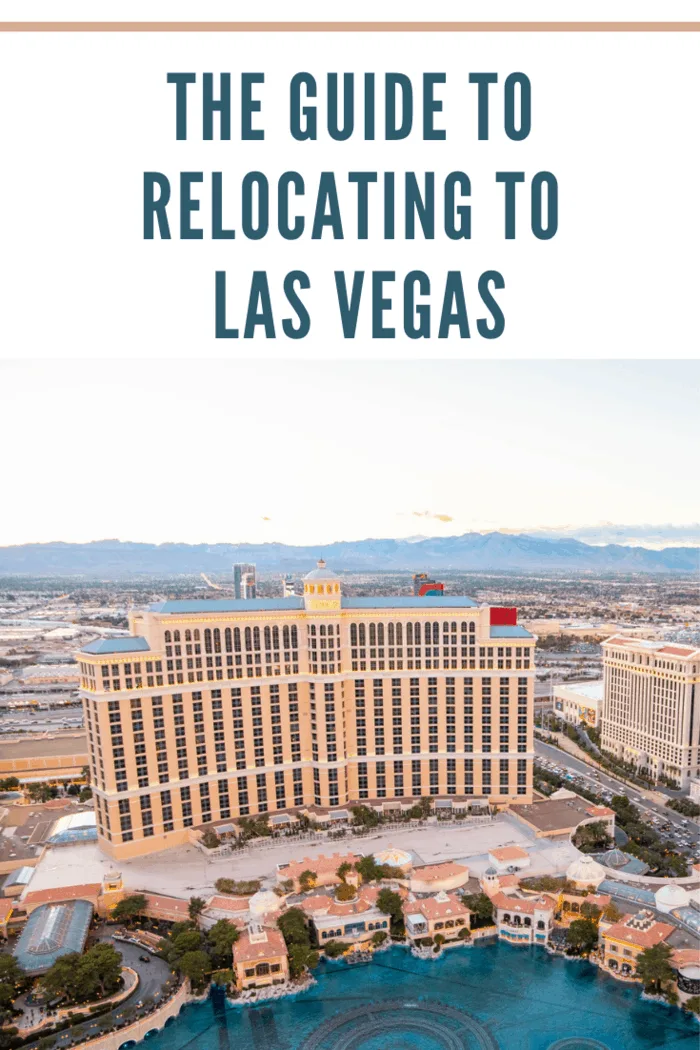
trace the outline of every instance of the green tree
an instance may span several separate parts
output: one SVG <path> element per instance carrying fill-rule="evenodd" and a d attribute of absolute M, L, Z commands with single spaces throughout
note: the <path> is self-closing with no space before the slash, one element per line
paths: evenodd
<path fill-rule="evenodd" d="M 303 892 L 307 892 L 316 886 L 317 878 L 317 873 L 306 868 L 299 877 L 300 890 Z"/>
<path fill-rule="evenodd" d="M 83 954 L 75 952 L 59 957 L 39 981 L 49 997 L 59 997 L 69 1002 L 83 1002 L 96 998 L 102 998 L 114 992 L 118 986 L 121 975 L 121 956 L 112 945 L 100 942 Z"/>
<path fill-rule="evenodd" d="M 20 787 L 20 782 L 18 778 L 14 776 L 11 776 L 6 778 L 0 779 L 0 791 L 11 791 L 16 790 Z"/>
<path fill-rule="evenodd" d="M 584 900 L 580 908 L 580 912 L 583 917 L 597 922 L 601 914 L 601 909 L 596 905 L 588 901 Z"/>
<path fill-rule="evenodd" d="M 118 921 L 125 921 L 127 924 L 131 922 L 137 917 L 145 913 L 147 906 L 147 900 L 145 895 L 141 894 L 136 894 L 122 898 L 117 904 L 111 914 L 112 918 Z"/>
<path fill-rule="evenodd" d="M 386 888 L 379 891 L 377 898 L 377 906 L 380 911 L 390 916 L 392 926 L 399 926 L 403 921 L 403 915 L 402 900 L 399 894 Z"/>
<path fill-rule="evenodd" d="M 352 865 L 349 862 L 345 861 L 340 864 L 336 872 L 337 877 L 343 882 L 345 882 L 347 876 L 352 869 Z"/>
<path fill-rule="evenodd" d="M 371 939 L 372 943 L 376 946 L 380 946 L 386 941 L 387 937 L 387 932 L 379 930 L 374 932 Z"/>
<path fill-rule="evenodd" d="M 201 841 L 203 846 L 208 849 L 214 849 L 221 845 L 221 840 L 214 830 L 210 828 L 203 832 Z"/>
<path fill-rule="evenodd" d="M 577 847 L 584 852 L 593 852 L 606 849 L 610 846 L 611 842 L 608 831 L 607 824 L 603 821 L 595 821 L 579 827 L 574 838 L 574 842 Z"/>
<path fill-rule="evenodd" d="M 206 906 L 206 901 L 200 897 L 194 896 L 189 899 L 188 912 L 190 919 L 196 922 L 196 921 L 203 911 Z"/>
<path fill-rule="evenodd" d="M 382 821 L 380 815 L 373 809 L 365 805 L 358 805 L 351 808 L 352 818 L 353 825 L 371 828 L 379 825 Z"/>
<path fill-rule="evenodd" d="M 234 971 L 230 968 L 224 968 L 212 972 L 211 978 L 214 983 L 222 987 L 227 987 L 233 983 L 235 979 Z"/>
<path fill-rule="evenodd" d="M 184 955 L 191 952 L 197 951 L 201 948 L 203 938 L 201 933 L 195 929 L 189 929 L 178 934 L 170 943 L 170 948 L 167 955 L 168 961 L 176 964 Z"/>
<path fill-rule="evenodd" d="M 6 952 L 0 952 L 0 983 L 19 987 L 25 978 L 24 973 L 14 956 Z"/>
<path fill-rule="evenodd" d="M 465 926 L 461 928 L 458 934 L 458 938 L 462 940 L 468 940 L 471 936 L 471 932 L 469 928 Z"/>
<path fill-rule="evenodd" d="M 615 903 L 613 900 L 604 908 L 603 917 L 608 923 L 618 923 L 623 917 L 623 913 Z"/>
<path fill-rule="evenodd" d="M 194 988 L 200 989 L 204 986 L 212 971 L 212 967 L 210 957 L 205 951 L 199 950 L 192 950 L 184 953 L 179 959 L 177 963 L 177 967 L 180 973 L 189 978 Z"/>
<path fill-rule="evenodd" d="M 467 894 L 463 896 L 462 900 L 472 913 L 470 922 L 471 928 L 477 928 L 492 924 L 494 908 L 491 899 L 484 892 L 473 894 Z"/>
<path fill-rule="evenodd" d="M 683 1008 L 693 1013 L 700 1015 L 700 995 L 689 997 L 683 1004 Z"/>
<path fill-rule="evenodd" d="M 346 942 L 338 941 L 333 939 L 324 944 L 323 947 L 324 954 L 329 958 L 335 958 L 345 953 L 349 949 L 350 945 Z"/>
<path fill-rule="evenodd" d="M 288 958 L 290 973 L 291 977 L 296 978 L 300 976 L 308 969 L 315 967 L 318 963 L 319 955 L 317 951 L 313 950 L 307 945 L 300 943 L 294 943 L 289 947 L 288 954 Z"/>
<path fill-rule="evenodd" d="M 597 945 L 598 941 L 598 928 L 596 922 L 589 918 L 582 918 L 572 921 L 567 930 L 567 944 L 574 949 L 580 954 L 588 955 Z"/>
<path fill-rule="evenodd" d="M 104 998 L 116 990 L 121 979 L 122 957 L 112 944 L 105 942 L 98 942 L 82 956 L 81 965 L 84 969 L 96 983 L 100 998 Z"/>
<path fill-rule="evenodd" d="M 659 994 L 662 990 L 663 982 L 672 980 L 675 975 L 670 963 L 672 952 L 671 946 L 663 942 L 645 949 L 636 958 L 636 974 L 642 980 L 646 991 Z"/>
<path fill-rule="evenodd" d="M 79 802 L 83 803 L 92 799 L 93 795 L 92 790 L 89 786 L 86 786 L 81 789 L 79 797 Z"/>
<path fill-rule="evenodd" d="M 211 927 L 206 936 L 207 947 L 214 967 L 225 967 L 231 963 L 233 945 L 238 941 L 240 934 L 238 928 L 228 920 L 220 919 Z"/>
<path fill-rule="evenodd" d="M 277 925 L 283 935 L 286 944 L 288 948 L 292 945 L 299 944 L 309 947 L 310 943 L 310 937 L 308 928 L 306 922 L 305 913 L 299 908 L 290 908 L 279 917 L 277 921 Z"/>
<path fill-rule="evenodd" d="M 377 864 L 371 855 L 366 855 L 356 862 L 355 866 L 356 870 L 361 876 L 363 881 L 367 883 L 374 881 L 381 877 L 381 866 Z"/>
<path fill-rule="evenodd" d="M 336 887 L 335 896 L 338 901 L 345 901 L 352 900 L 356 895 L 355 887 L 350 884 L 342 882 Z"/>

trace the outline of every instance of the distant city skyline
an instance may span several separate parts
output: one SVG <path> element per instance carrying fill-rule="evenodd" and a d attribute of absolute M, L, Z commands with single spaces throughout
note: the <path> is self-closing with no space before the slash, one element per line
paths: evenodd
<path fill-rule="evenodd" d="M 616 527 L 630 530 L 630 541 L 643 545 L 640 527 L 652 533 L 669 524 L 679 535 L 668 544 L 693 545 L 686 533 L 697 519 L 697 491 L 691 469 L 700 443 L 700 423 L 691 406 L 700 381 L 700 363 L 691 361 L 497 361 L 343 362 L 324 365 L 311 361 L 148 361 L 3 362 L 0 375 L 5 397 L 0 423 L 6 512 L 0 521 L 0 545 L 62 540 L 79 543 L 102 538 L 155 542 L 275 542 L 306 544 L 374 537 L 450 536 L 472 531 L 541 532 L 571 535 Z"/>

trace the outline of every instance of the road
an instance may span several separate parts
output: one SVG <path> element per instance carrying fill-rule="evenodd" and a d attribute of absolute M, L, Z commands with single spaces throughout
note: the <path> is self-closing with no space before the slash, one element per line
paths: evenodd
<path fill-rule="evenodd" d="M 535 751 L 537 755 L 582 777 L 587 787 L 597 791 L 606 788 L 616 794 L 626 794 L 641 812 L 662 817 L 673 826 L 674 832 L 681 833 L 685 831 L 694 842 L 700 838 L 700 824 L 696 821 L 648 799 L 639 789 L 630 786 L 603 771 L 596 777 L 591 766 L 554 746 L 535 740 Z M 687 820 L 687 826 L 682 825 L 682 820 Z"/>
<path fill-rule="evenodd" d="M 111 944 L 121 953 L 123 964 L 135 970 L 139 976 L 139 984 L 133 994 L 109 1014 L 101 1015 L 99 1019 L 85 1021 L 80 1027 L 85 1036 L 95 1037 L 102 1033 L 110 1018 L 123 1022 L 126 1017 L 135 1020 L 145 1012 L 139 1009 L 139 1004 L 148 998 L 156 1002 L 164 998 L 163 985 L 172 976 L 168 964 L 138 946 L 122 942 L 116 942 L 111 939 L 112 928 L 103 927 L 98 933 L 98 940 Z M 73 1045 L 73 1037 L 69 1028 L 53 1037 L 55 1050 L 66 1050 Z M 151 961 L 147 965 L 139 958 L 144 955 L 149 956 Z M 34 1042 L 26 1050 L 38 1050 L 38 1042 Z M 77 1006 L 76 1013 L 81 1009 Z"/>

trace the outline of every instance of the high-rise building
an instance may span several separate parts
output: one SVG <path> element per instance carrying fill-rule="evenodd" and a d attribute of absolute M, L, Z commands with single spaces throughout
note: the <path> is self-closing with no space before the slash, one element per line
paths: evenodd
<path fill-rule="evenodd" d="M 604 691 L 601 724 L 601 742 L 603 748 L 630 762 L 655 779 L 668 778 L 685 787 L 691 778 L 700 776 L 700 649 L 689 645 L 649 641 L 624 637 L 612 637 L 603 643 L 604 665 Z"/>
<path fill-rule="evenodd" d="M 256 568 L 255 564 L 237 563 L 233 565 L 234 579 L 234 595 L 236 599 L 243 599 L 247 600 L 256 598 Z"/>
<path fill-rule="evenodd" d="M 322 563 L 304 578 L 304 595 L 275 599 L 166 601 L 130 616 L 131 638 L 92 641 L 78 654 L 99 839 L 103 848 L 117 859 L 187 843 L 191 828 L 245 816 L 293 809 L 330 810 L 361 802 L 381 806 L 409 806 L 423 796 L 504 804 L 532 799 L 534 663 L 535 637 L 514 621 L 514 611 L 481 606 L 468 597 L 344 597 L 339 578 Z"/>

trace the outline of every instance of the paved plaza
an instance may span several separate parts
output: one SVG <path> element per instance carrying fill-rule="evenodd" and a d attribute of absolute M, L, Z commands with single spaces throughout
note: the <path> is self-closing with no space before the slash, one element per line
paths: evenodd
<path fill-rule="evenodd" d="M 221 877 L 240 879 L 261 878 L 268 886 L 274 883 L 276 867 L 292 860 L 339 852 L 374 853 L 393 845 L 411 851 L 416 865 L 453 860 L 467 864 L 473 875 L 480 876 L 487 867 L 489 849 L 518 844 L 529 851 L 532 860 L 527 874 L 563 873 L 579 852 L 566 840 L 534 839 L 521 824 L 508 815 L 500 815 L 490 824 L 445 826 L 438 823 L 417 828 L 381 828 L 366 837 L 347 836 L 337 841 L 301 842 L 294 838 L 277 840 L 220 858 L 210 859 L 194 846 L 182 847 L 119 863 L 126 888 L 181 897 L 208 896 L 215 892 L 215 881 Z M 94 842 L 49 850 L 34 873 L 31 890 L 101 881 L 113 864 Z"/>

